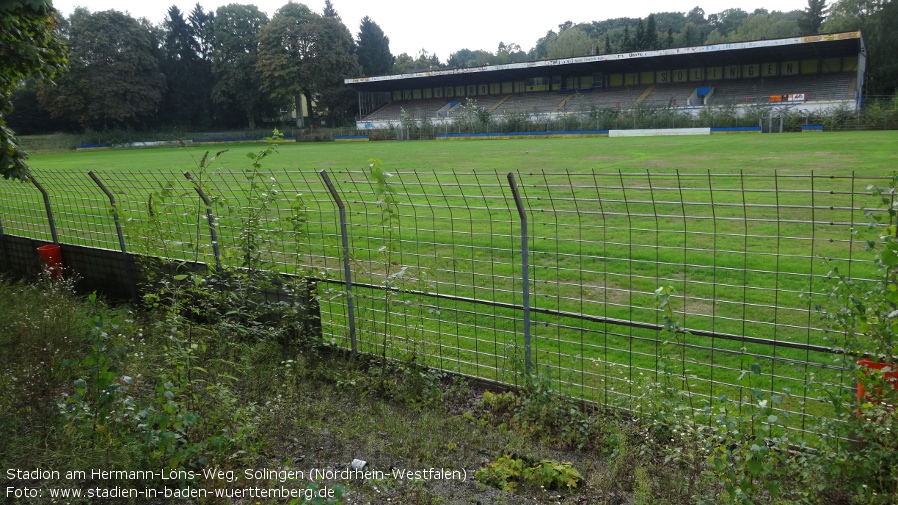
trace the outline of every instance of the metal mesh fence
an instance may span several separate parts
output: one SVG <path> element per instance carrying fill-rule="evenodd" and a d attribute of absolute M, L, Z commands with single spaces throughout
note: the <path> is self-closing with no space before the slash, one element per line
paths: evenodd
<path fill-rule="evenodd" d="M 565 392 L 592 401 L 639 411 L 646 391 L 666 376 L 680 376 L 697 398 L 743 397 L 745 385 L 739 381 L 750 364 L 760 365 L 764 384 L 751 385 L 793 398 L 782 405 L 796 430 L 806 430 L 811 417 L 829 415 L 828 406 L 812 384 L 850 387 L 852 380 L 840 365 L 839 336 L 823 329 L 808 297 L 825 289 L 832 265 L 856 278 L 872 272 L 872 260 L 851 230 L 867 224 L 861 207 L 873 203 L 867 186 L 885 180 L 863 176 L 714 174 L 710 172 L 622 173 L 425 171 L 397 172 L 380 181 L 364 171 L 327 171 L 336 193 L 330 193 L 320 173 L 309 171 L 211 171 L 194 174 L 95 170 L 95 174 L 118 200 L 113 207 L 87 174 L 45 170 L 34 175 L 47 190 L 57 230 L 51 233 L 42 195 L 34 184 L 5 181 L 0 185 L 0 221 L 4 234 L 117 250 L 118 246 L 112 215 L 118 213 L 130 252 L 235 266 L 254 261 L 271 269 L 317 278 L 323 335 L 337 345 L 418 362 L 434 368 L 515 384 L 523 370 L 531 365 Z M 655 291 L 661 286 L 674 289 L 675 313 L 689 334 L 676 342 L 664 331 Z M 349 255 L 346 269 L 341 226 L 345 226 Z"/>

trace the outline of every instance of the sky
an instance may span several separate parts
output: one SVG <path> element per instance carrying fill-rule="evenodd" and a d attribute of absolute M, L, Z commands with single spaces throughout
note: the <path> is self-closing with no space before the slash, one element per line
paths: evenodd
<path fill-rule="evenodd" d="M 550 30 L 558 31 L 558 26 L 569 20 L 575 23 L 598 21 L 622 17 L 643 18 L 654 12 L 688 12 L 698 5 L 707 15 L 738 7 L 750 13 L 759 7 L 772 11 L 805 10 L 808 0 L 652 0 L 632 3 L 585 0 L 570 0 L 562 2 L 523 0 L 504 2 L 493 0 L 452 0 L 448 1 L 394 0 L 331 0 L 332 4 L 353 36 L 357 37 L 360 22 L 366 15 L 379 25 L 389 39 L 391 52 L 395 55 L 407 53 L 415 58 L 422 49 L 446 62 L 451 54 L 461 49 L 496 51 L 500 42 L 517 44 L 526 52 Z M 130 13 L 135 18 L 145 17 L 154 24 L 161 24 L 169 7 L 174 4 L 186 15 L 198 3 L 207 11 L 232 3 L 254 4 L 270 16 L 287 0 L 140 0 L 129 2 L 118 0 L 53 0 L 54 6 L 66 17 L 78 6 L 95 12 L 113 9 Z M 314 11 L 322 13 L 326 0 L 302 1 Z"/>

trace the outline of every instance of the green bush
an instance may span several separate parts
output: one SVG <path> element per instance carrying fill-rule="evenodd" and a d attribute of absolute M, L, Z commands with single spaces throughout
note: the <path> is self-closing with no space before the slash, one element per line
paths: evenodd
<path fill-rule="evenodd" d="M 545 460 L 533 463 L 529 463 L 522 459 L 508 455 L 504 455 L 475 472 L 475 479 L 482 484 L 509 492 L 514 492 L 521 481 L 536 488 L 542 488 L 550 490 L 570 490 L 576 488 L 582 479 L 582 475 L 576 470 L 570 462 L 562 463 L 555 460 Z"/>

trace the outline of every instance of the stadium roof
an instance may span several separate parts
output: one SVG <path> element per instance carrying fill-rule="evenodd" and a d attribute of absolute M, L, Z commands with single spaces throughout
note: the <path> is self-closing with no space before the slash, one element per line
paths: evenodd
<path fill-rule="evenodd" d="M 650 70 L 718 66 L 758 62 L 783 61 L 850 56 L 865 52 L 860 31 L 841 33 L 710 45 L 592 56 L 457 69 L 443 69 L 397 75 L 351 78 L 343 82 L 359 92 L 382 92 L 411 88 L 440 87 L 471 84 L 481 82 L 502 82 L 517 81 L 532 77 L 555 75 L 588 75 L 596 72 L 613 73 L 637 72 Z"/>

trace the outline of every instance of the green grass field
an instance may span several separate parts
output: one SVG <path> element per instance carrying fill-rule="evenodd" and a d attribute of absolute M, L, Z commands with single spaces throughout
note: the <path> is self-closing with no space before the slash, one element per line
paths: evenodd
<path fill-rule="evenodd" d="M 62 242 L 117 248 L 108 206 L 85 172 L 94 170 L 119 199 L 132 250 L 211 260 L 208 234 L 196 194 L 180 172 L 195 172 L 213 199 L 226 263 L 239 262 L 243 223 L 254 218 L 266 260 L 291 272 L 304 265 L 332 279 L 342 278 L 336 211 L 316 171 L 328 170 L 348 207 L 355 282 L 380 286 L 391 283 L 457 299 L 398 294 L 385 300 L 381 289 L 357 289 L 360 350 L 379 354 L 384 336 L 397 357 L 412 351 L 432 366 L 512 382 L 522 340 L 521 311 L 472 300 L 521 304 L 520 226 L 505 174 L 514 172 L 529 211 L 532 307 L 534 358 L 563 389 L 590 399 L 637 408 L 640 384 L 657 380 L 660 368 L 693 377 L 690 387 L 706 397 L 739 396 L 738 380 L 750 355 L 763 367 L 763 388 L 780 392 L 788 388 L 797 399 L 786 409 L 819 415 L 824 409 L 807 385 L 810 372 L 825 382 L 847 383 L 851 380 L 824 366 L 834 362 L 830 354 L 709 336 L 689 336 L 685 346 L 659 352 L 666 337 L 653 330 L 612 323 L 608 319 L 658 325 L 660 318 L 653 291 L 668 284 L 677 290 L 676 308 L 685 327 L 705 332 L 820 346 L 830 345 L 802 294 L 821 290 L 828 266 L 821 258 L 854 268 L 855 276 L 865 273 L 863 248 L 850 242 L 850 228 L 866 222 L 859 208 L 873 203 L 865 186 L 898 169 L 898 131 L 677 137 L 284 144 L 263 165 L 264 177 L 246 180 L 247 154 L 264 148 L 254 144 L 36 154 L 30 159 L 35 175 L 51 192 Z M 3 183 L 0 214 L 5 232 L 48 240 L 41 200 L 32 188 Z M 365 175 L 369 158 L 379 158 L 389 173 L 400 216 L 398 224 L 384 227 L 371 181 Z M 325 334 L 347 346 L 345 298 L 334 283 L 321 296 Z M 196 168 L 206 150 L 226 149 L 203 175 Z M 302 211 L 302 229 L 292 227 L 298 209 Z M 567 313 L 591 316 L 586 322 Z"/>
<path fill-rule="evenodd" d="M 898 131 L 875 132 L 803 133 L 775 135 L 722 135 L 687 137 L 594 138 L 590 139 L 522 139 L 503 142 L 487 141 L 373 142 L 284 144 L 275 166 L 286 169 L 358 169 L 366 167 L 367 158 L 380 157 L 390 170 L 488 170 L 502 173 L 514 170 L 626 171 L 661 170 L 768 173 L 775 170 L 798 175 L 818 171 L 828 174 L 845 175 L 854 172 L 865 174 L 894 170 L 898 162 L 895 146 Z M 159 148 L 155 149 L 51 153 L 36 154 L 31 157 L 31 164 L 36 170 L 57 168 L 61 169 L 186 170 L 194 167 L 190 157 L 180 148 Z M 189 149 L 198 159 L 205 149 L 227 148 L 232 152 L 222 164 L 238 169 L 246 167 L 245 159 L 239 154 L 254 149 L 250 144 L 206 147 L 198 144 Z"/>

